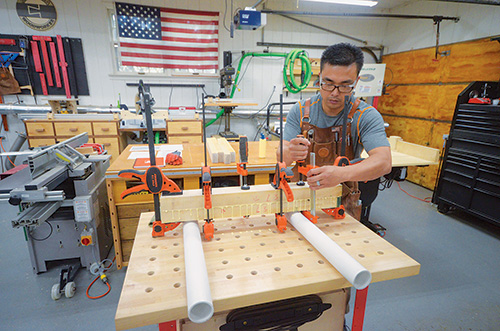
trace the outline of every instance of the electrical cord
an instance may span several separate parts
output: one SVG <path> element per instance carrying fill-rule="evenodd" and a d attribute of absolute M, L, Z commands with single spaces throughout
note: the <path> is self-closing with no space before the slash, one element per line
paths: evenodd
<path fill-rule="evenodd" d="M 418 200 L 426 203 L 430 203 L 432 198 L 433 197 L 427 197 L 423 199 L 420 198 L 412 195 L 404 190 L 401 186 L 399 182 L 397 182 L 399 189 L 409 196 Z"/>
<path fill-rule="evenodd" d="M 53 227 L 49 221 L 44 221 L 49 225 L 50 229 L 50 232 L 46 237 L 41 239 L 33 237 L 31 233 L 33 231 L 27 231 L 28 235 L 32 240 L 40 242 L 43 241 L 47 240 L 52 234 L 53 232 Z"/>
<path fill-rule="evenodd" d="M 3 151 L 6 152 L 6 151 L 3 145 L 3 139 L 4 138 L 0 137 L 0 145 Z M 12 160 L 11 160 L 9 156 L 7 156 L 8 159 L 13 166 L 13 167 L 17 167 L 16 166 Z M 2 123 L 0 123 L 0 124 L 4 124 Z"/>
<path fill-rule="evenodd" d="M 101 298 L 105 296 L 111 291 L 111 287 L 105 273 L 107 271 L 112 267 L 116 258 L 115 256 L 111 262 L 108 258 L 100 262 L 98 270 L 97 269 L 96 274 L 98 274 L 95 279 L 91 282 L 87 288 L 86 293 L 86 294 L 88 298 L 93 300 Z M 105 293 L 97 296 L 92 296 L 88 293 L 93 285 L 99 278 L 103 281 L 103 283 L 107 285 L 108 289 Z M 110 265 L 106 267 L 104 265 L 105 262 L 110 262 Z"/>

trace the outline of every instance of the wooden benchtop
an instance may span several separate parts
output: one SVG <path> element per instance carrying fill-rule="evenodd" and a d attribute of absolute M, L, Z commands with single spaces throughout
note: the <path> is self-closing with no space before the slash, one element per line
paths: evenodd
<path fill-rule="evenodd" d="M 288 226 L 286 233 L 279 233 L 274 224 L 274 214 L 227 220 L 215 220 L 216 231 L 213 241 L 203 243 L 215 313 L 255 304 L 315 293 L 321 293 L 349 287 L 349 283 L 296 231 Z M 184 256 L 181 226 L 159 238 L 152 238 L 149 222 L 154 213 L 145 213 L 141 216 L 115 318 L 116 329 L 120 330 L 187 318 Z M 375 282 L 411 276 L 419 273 L 420 265 L 395 247 L 349 216 L 342 220 L 336 220 L 319 211 L 320 218 L 318 224 L 321 229 L 371 272 Z"/>
<path fill-rule="evenodd" d="M 183 144 L 182 158 L 184 163 L 180 166 L 167 165 L 163 167 L 164 171 L 172 174 L 184 172 L 188 170 L 195 171 L 201 175 L 201 165 L 204 164 L 204 148 L 203 143 L 194 143 L 190 144 Z M 259 141 L 248 141 L 249 155 L 249 163 L 247 168 L 251 173 L 260 171 L 263 168 L 275 167 L 276 163 L 276 151 L 279 145 L 279 141 L 267 141 L 266 154 L 266 158 L 259 158 Z M 107 176 L 116 174 L 120 171 L 126 169 L 133 169 L 134 160 L 128 160 L 132 146 L 147 146 L 134 144 L 128 146 L 117 159 L 110 166 L 106 172 Z M 231 163 L 227 164 L 221 163 L 212 163 L 208 156 L 208 164 L 213 171 L 222 170 L 230 170 L 236 174 L 236 163 Z M 239 142 L 229 142 L 235 151 L 236 155 L 236 161 L 239 162 Z M 265 171 L 268 172 L 269 168 Z"/>

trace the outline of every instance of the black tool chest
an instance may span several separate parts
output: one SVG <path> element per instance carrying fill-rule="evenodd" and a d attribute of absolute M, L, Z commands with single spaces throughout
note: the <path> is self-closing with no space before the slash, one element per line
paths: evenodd
<path fill-rule="evenodd" d="M 454 208 L 459 209 L 500 226 L 500 105 L 472 104 L 467 102 L 482 89 L 490 99 L 498 98 L 500 94 L 498 82 L 476 82 L 471 84 L 459 95 L 440 170 L 438 181 L 434 192 L 433 203 L 437 204 L 439 212 L 445 213 Z M 489 84 L 486 88 L 484 84 Z"/>

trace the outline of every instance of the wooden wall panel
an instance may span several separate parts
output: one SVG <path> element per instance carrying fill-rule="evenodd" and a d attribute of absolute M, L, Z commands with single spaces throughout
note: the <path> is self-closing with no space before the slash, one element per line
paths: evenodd
<path fill-rule="evenodd" d="M 386 83 L 390 80 L 391 84 L 411 84 L 416 82 L 425 83 L 438 83 L 440 79 L 440 67 L 441 63 L 438 61 L 434 61 L 434 49 L 428 48 L 424 49 L 387 55 L 383 56 L 383 63 L 386 63 Z"/>
<path fill-rule="evenodd" d="M 388 123 L 390 127 L 386 128 L 386 132 L 388 136 L 393 136 L 393 135 L 402 137 L 404 141 L 405 141 L 421 145 L 428 146 L 431 138 L 431 129 L 434 122 L 416 119 L 403 118 L 392 116 L 385 116 L 384 121 Z"/>
<path fill-rule="evenodd" d="M 406 141 L 435 148 L 442 149 L 443 145 L 443 134 L 448 134 L 453 116 L 458 94 L 464 90 L 471 81 L 495 81 L 500 79 L 500 42 L 484 39 L 440 46 L 439 51 L 450 51 L 449 56 L 440 56 L 435 60 L 435 47 L 387 55 L 383 57 L 383 62 L 387 64 L 386 82 L 390 80 L 391 84 L 386 91 L 387 95 L 380 96 L 378 108 L 385 120 L 390 125 L 386 130 L 387 134 L 400 136 Z M 430 166 L 418 168 L 412 167 L 408 170 L 408 180 L 433 190 L 436 181 L 438 166 Z"/>
<path fill-rule="evenodd" d="M 450 46 L 450 56 L 443 69 L 441 81 L 452 82 L 490 81 L 498 81 L 500 78 L 500 43 L 496 41 L 492 41 L 488 38 L 472 42 L 455 44 Z"/>
<path fill-rule="evenodd" d="M 378 109 L 383 114 L 387 114 L 419 118 L 443 120 L 452 121 L 456 100 L 458 95 L 468 84 L 460 84 L 458 85 L 400 85 L 388 88 L 387 94 L 380 97 Z"/>

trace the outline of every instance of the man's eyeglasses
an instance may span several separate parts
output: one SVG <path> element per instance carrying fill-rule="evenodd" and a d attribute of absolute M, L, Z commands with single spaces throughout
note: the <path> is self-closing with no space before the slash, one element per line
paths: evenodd
<path fill-rule="evenodd" d="M 349 85 L 337 85 L 329 83 L 323 82 L 321 79 L 320 84 L 320 86 L 322 90 L 330 92 L 332 92 L 337 88 L 340 94 L 341 93 L 350 93 L 354 88 L 356 84 L 356 83 Z"/>

